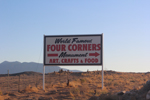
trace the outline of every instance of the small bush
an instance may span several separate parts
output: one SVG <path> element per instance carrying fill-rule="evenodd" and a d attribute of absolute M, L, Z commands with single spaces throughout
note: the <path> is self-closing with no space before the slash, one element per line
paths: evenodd
<path fill-rule="evenodd" d="M 38 89 L 35 87 L 31 87 L 30 85 L 26 87 L 24 91 L 27 92 L 38 92 Z"/>
<path fill-rule="evenodd" d="M 71 90 L 71 93 L 76 94 L 80 94 L 80 89 L 79 88 L 75 88 Z"/>
<path fill-rule="evenodd" d="M 58 75 L 61 73 L 56 72 L 53 74 Z"/>
<path fill-rule="evenodd" d="M 86 82 L 91 83 L 93 81 L 89 78 L 85 78 Z"/>
<path fill-rule="evenodd" d="M 85 79 L 80 79 L 81 83 L 81 84 L 85 82 Z"/>
<path fill-rule="evenodd" d="M 69 85 L 71 87 L 75 87 L 75 83 L 74 82 L 70 82 Z"/>
<path fill-rule="evenodd" d="M 102 88 L 102 84 L 97 84 L 97 88 Z"/>
<path fill-rule="evenodd" d="M 71 97 L 74 97 L 73 93 L 71 92 L 69 92 Z"/>
<path fill-rule="evenodd" d="M 63 69 L 61 69 L 60 68 L 59 73 L 62 73 L 63 71 Z"/>
<path fill-rule="evenodd" d="M 69 87 L 75 87 L 80 85 L 82 84 L 76 81 L 70 81 L 69 83 Z"/>
<path fill-rule="evenodd" d="M 66 83 L 58 83 L 60 84 L 55 84 L 55 87 L 60 88 L 62 88 L 66 86 Z"/>
<path fill-rule="evenodd" d="M 108 82 L 104 84 L 107 86 L 111 86 L 112 84 L 112 82 Z"/>
<path fill-rule="evenodd" d="M 134 80 L 129 81 L 134 83 L 136 81 Z"/>
<path fill-rule="evenodd" d="M 116 81 L 114 84 L 114 86 L 118 86 L 119 85 Z"/>

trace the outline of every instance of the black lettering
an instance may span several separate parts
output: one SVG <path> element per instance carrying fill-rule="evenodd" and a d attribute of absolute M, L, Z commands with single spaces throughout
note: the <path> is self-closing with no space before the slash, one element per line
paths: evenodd
<path fill-rule="evenodd" d="M 77 38 L 73 38 L 73 39 L 72 43 L 76 41 L 76 39 L 79 39 Z"/>
<path fill-rule="evenodd" d="M 67 54 L 67 52 L 63 52 L 59 55 L 59 59 L 61 57 L 65 58 L 63 57 L 87 57 L 87 54 L 89 53 L 81 54 Z"/>
<path fill-rule="evenodd" d="M 61 37 L 60 39 L 56 39 L 55 41 L 55 45 L 57 43 L 70 43 L 71 39 L 68 39 L 68 38 L 65 40 L 64 41 Z"/>

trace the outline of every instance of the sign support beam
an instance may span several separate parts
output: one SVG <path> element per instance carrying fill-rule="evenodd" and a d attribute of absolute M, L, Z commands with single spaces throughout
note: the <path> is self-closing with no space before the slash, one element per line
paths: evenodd
<path fill-rule="evenodd" d="M 44 48 L 43 50 L 43 90 L 45 90 L 45 71 L 44 58 Z M 43 49 L 44 47 L 44 38 L 43 40 Z M 45 37 L 45 35 L 42 36 Z"/>
<path fill-rule="evenodd" d="M 103 41 L 104 34 L 102 32 L 102 90 L 104 87 L 104 74 L 103 69 L 104 65 L 104 61 L 103 56 L 104 58 L 104 51 L 103 53 L 104 48 L 103 50 L 104 40 Z"/>
<path fill-rule="evenodd" d="M 45 90 L 45 66 L 43 64 L 43 90 Z"/>

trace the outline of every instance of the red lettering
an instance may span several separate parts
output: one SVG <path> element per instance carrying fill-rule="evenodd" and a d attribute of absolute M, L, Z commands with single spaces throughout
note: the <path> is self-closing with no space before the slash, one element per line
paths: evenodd
<path fill-rule="evenodd" d="M 87 44 L 83 44 L 83 51 L 87 51 Z"/>
<path fill-rule="evenodd" d="M 71 59 L 71 64 L 74 60 L 75 59 Z"/>
<path fill-rule="evenodd" d="M 86 58 L 85 61 L 85 63 L 98 63 L 98 59 L 96 58 Z"/>
<path fill-rule="evenodd" d="M 52 63 L 52 59 L 50 59 L 49 63 Z"/>
<path fill-rule="evenodd" d="M 88 44 L 88 51 L 91 51 L 91 44 Z"/>
<path fill-rule="evenodd" d="M 58 59 L 51 59 L 50 58 L 49 63 L 58 63 Z"/>
<path fill-rule="evenodd" d="M 51 47 L 51 51 L 55 51 L 55 45 L 52 45 Z"/>
<path fill-rule="evenodd" d="M 71 51 L 96 51 L 101 50 L 101 44 L 69 44 L 68 46 L 68 50 Z M 66 45 L 62 44 L 56 45 L 52 44 L 54 45 L 47 45 L 47 51 L 51 51 L 49 50 L 54 51 L 66 51 Z"/>
<path fill-rule="evenodd" d="M 60 51 L 60 45 L 56 45 L 56 50 L 59 51 Z"/>
<path fill-rule="evenodd" d="M 96 50 L 96 44 L 92 44 L 92 50 Z"/>
<path fill-rule="evenodd" d="M 78 44 L 78 51 L 82 51 L 82 45 L 80 44 Z"/>
<path fill-rule="evenodd" d="M 50 47 L 50 45 L 47 45 L 47 51 L 49 51 Z"/>
<path fill-rule="evenodd" d="M 62 45 L 62 51 L 66 51 L 66 48 L 65 50 L 66 46 L 67 45 Z"/>
<path fill-rule="evenodd" d="M 78 50 L 77 49 L 77 45 L 75 44 L 73 44 L 72 49 L 74 51 Z"/>
<path fill-rule="evenodd" d="M 71 44 L 68 46 L 68 50 L 71 51 L 71 48 L 69 47 L 73 46 Z"/>
<path fill-rule="evenodd" d="M 66 51 L 66 45 L 47 45 L 47 51 L 51 50 L 52 51 Z"/>
<path fill-rule="evenodd" d="M 101 49 L 100 45 L 102 44 L 97 44 L 98 49 L 96 50 L 101 50 Z"/>
<path fill-rule="evenodd" d="M 70 58 L 72 59 L 62 59 L 61 62 L 64 63 L 78 63 L 79 61 L 80 60 L 76 59 Z"/>

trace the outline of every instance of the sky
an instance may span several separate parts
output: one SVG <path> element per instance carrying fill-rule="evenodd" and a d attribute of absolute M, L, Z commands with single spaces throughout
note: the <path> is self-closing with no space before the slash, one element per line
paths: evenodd
<path fill-rule="evenodd" d="M 125 72 L 150 72 L 150 5 L 150 0 L 0 0 L 0 64 L 4 61 L 8 61 L 31 62 L 43 63 L 43 35 L 76 35 L 99 34 L 104 33 L 104 70 L 111 70 Z M 101 70 L 101 66 L 62 66 L 60 67 L 71 69 L 75 69 L 84 71 L 91 70 Z"/>

